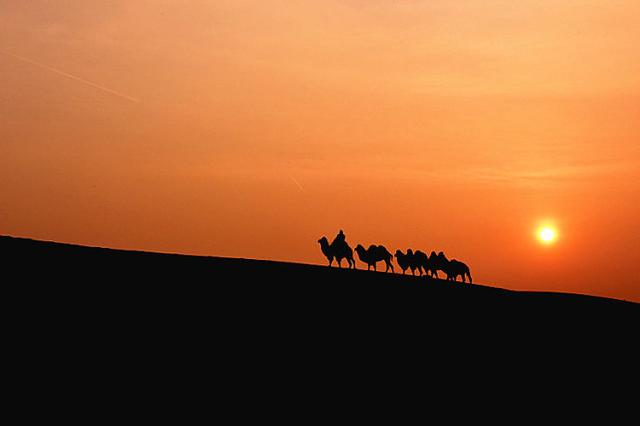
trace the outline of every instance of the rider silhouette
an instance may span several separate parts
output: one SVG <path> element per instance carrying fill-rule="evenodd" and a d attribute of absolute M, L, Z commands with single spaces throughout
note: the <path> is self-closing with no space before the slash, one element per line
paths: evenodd
<path fill-rule="evenodd" d="M 341 229 L 334 239 L 331 245 L 334 246 L 338 244 L 341 244 L 345 242 L 346 237 L 342 230 Z"/>

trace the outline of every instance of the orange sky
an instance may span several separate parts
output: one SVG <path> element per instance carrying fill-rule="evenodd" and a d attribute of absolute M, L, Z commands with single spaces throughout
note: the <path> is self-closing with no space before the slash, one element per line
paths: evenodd
<path fill-rule="evenodd" d="M 343 228 L 351 245 L 381 243 L 389 248 L 440 250 L 469 264 L 475 281 L 509 288 L 579 292 L 640 301 L 640 173 L 640 4 L 637 0 L 461 1 L 167 1 L 0 1 L 0 234 L 120 248 L 325 263 L 315 240 Z M 555 221 L 560 236 L 556 244 L 543 247 L 532 235 L 544 220 Z"/>

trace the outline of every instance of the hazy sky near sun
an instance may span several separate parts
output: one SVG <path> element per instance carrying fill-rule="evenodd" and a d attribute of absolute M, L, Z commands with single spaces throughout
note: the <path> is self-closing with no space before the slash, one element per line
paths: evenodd
<path fill-rule="evenodd" d="M 86 1 L 0 1 L 0 234 L 126 248 L 324 263 L 316 239 L 344 229 L 350 244 L 384 243 L 388 249 L 441 250 L 470 264 L 476 281 L 513 288 L 579 292 L 640 300 L 640 239 L 640 2 L 635 0 L 321 1 Z M 553 222 L 559 230 L 557 243 L 543 247 L 532 235 L 542 222 Z"/>

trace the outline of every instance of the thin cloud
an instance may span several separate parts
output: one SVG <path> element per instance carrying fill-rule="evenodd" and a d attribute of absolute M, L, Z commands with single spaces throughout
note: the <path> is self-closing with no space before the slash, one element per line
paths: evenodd
<path fill-rule="evenodd" d="M 637 169 L 640 164 L 629 162 L 612 162 L 614 163 L 593 164 L 566 166 L 532 169 L 483 168 L 472 169 L 464 172 L 463 176 L 468 179 L 500 182 L 518 184 L 540 184 L 563 181 L 579 179 L 599 178 L 614 175 L 618 175 L 627 173 Z"/>
<path fill-rule="evenodd" d="M 105 92 L 133 102 L 139 103 L 141 100 L 109 88 L 96 83 L 58 69 L 28 58 L 8 52 L 0 50 L 1 53 L 19 60 L 49 71 L 68 78 L 85 84 Z"/>
<path fill-rule="evenodd" d="M 291 179 L 302 192 L 306 192 L 304 188 L 298 181 L 298 180 L 293 177 L 294 176 L 289 175 L 289 176 Z"/>

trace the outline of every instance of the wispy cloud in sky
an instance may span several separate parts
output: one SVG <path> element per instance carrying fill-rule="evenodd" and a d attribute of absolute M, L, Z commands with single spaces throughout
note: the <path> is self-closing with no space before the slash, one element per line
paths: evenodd
<path fill-rule="evenodd" d="M 541 186 L 574 180 L 591 179 L 605 179 L 615 176 L 623 176 L 636 170 L 640 167 L 640 163 L 623 161 L 609 163 L 574 165 L 558 166 L 543 168 L 521 167 L 493 167 L 466 169 L 461 175 L 465 180 L 482 181 L 488 181 L 508 184 L 530 186 Z"/>
<path fill-rule="evenodd" d="M 297 179 L 290 175 L 291 176 L 289 176 L 296 186 L 303 192 L 305 192 L 305 190 L 304 188 Z"/>
<path fill-rule="evenodd" d="M 74 80 L 102 91 L 119 97 L 129 101 L 139 103 L 141 100 L 99 84 L 61 70 L 42 63 L 16 54 L 1 50 L 0 53 L 18 60 L 32 65 L 52 72 L 61 76 Z"/>

